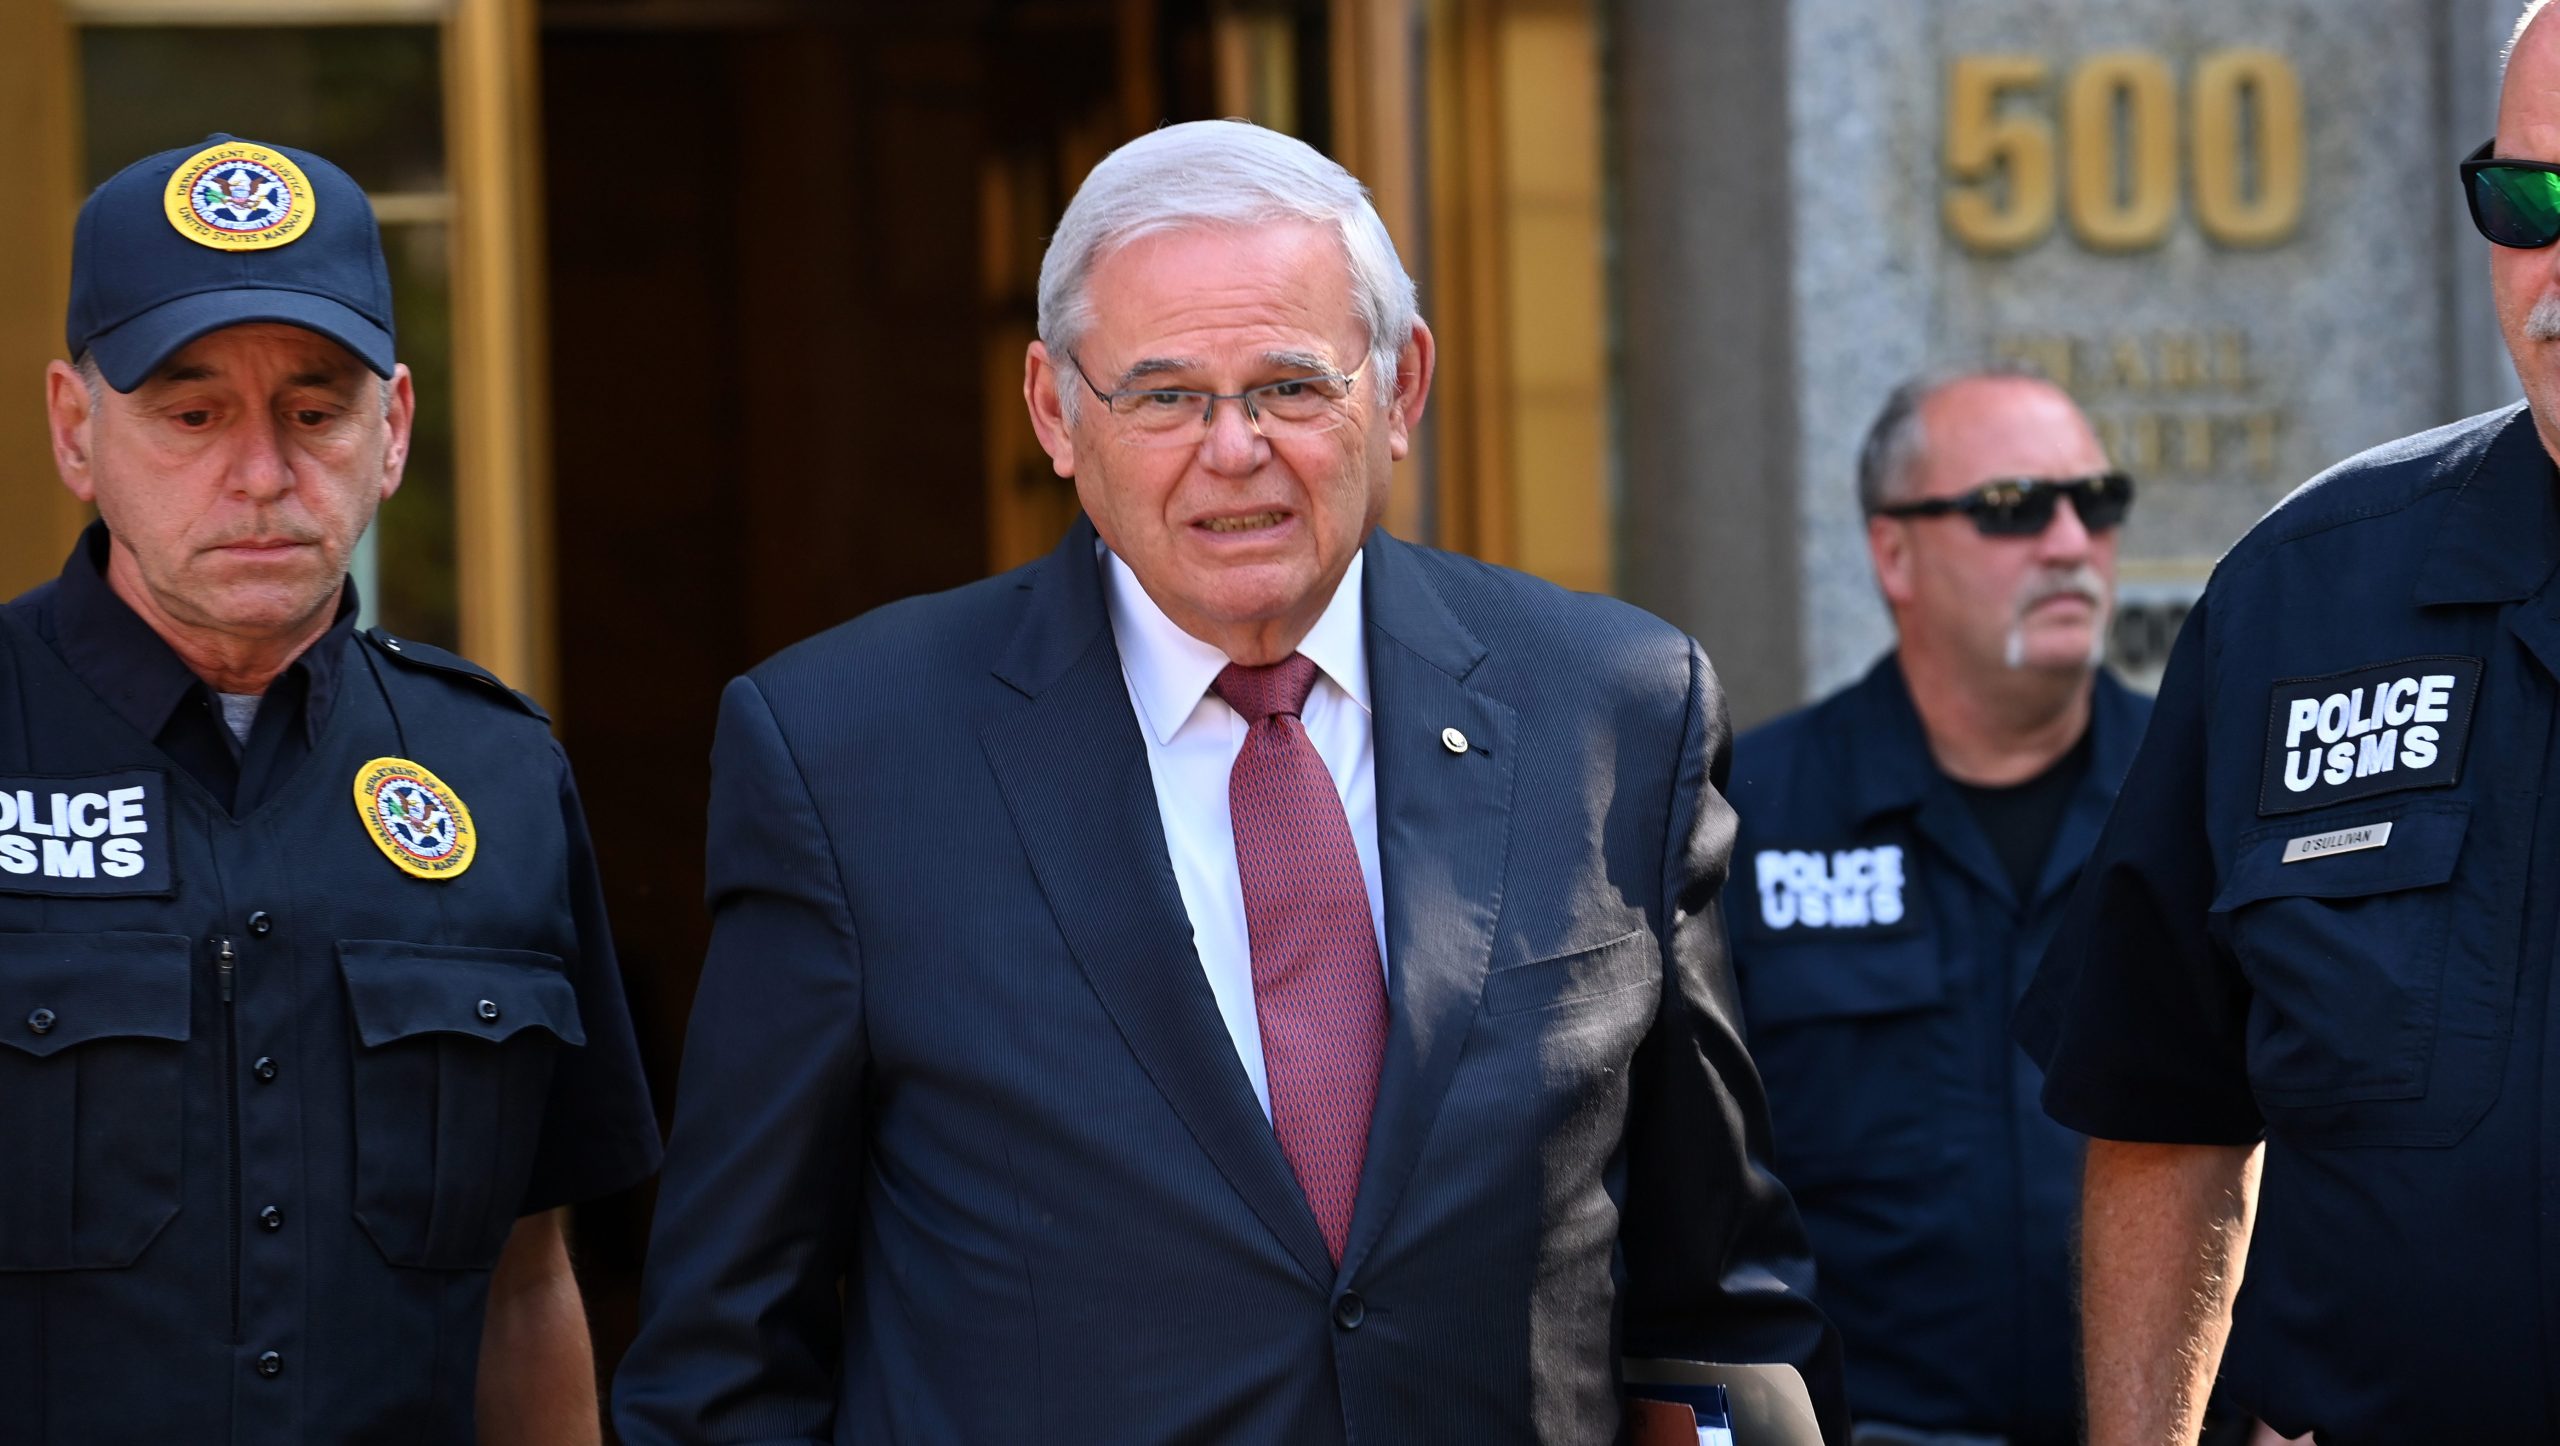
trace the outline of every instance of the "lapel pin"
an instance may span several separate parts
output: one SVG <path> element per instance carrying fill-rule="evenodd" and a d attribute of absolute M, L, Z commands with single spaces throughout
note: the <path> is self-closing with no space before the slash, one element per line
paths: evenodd
<path fill-rule="evenodd" d="M 1465 733 L 1454 727 L 1443 728 L 1440 739 L 1444 747 L 1453 754 L 1464 754 L 1468 751 L 1469 743 Z"/>

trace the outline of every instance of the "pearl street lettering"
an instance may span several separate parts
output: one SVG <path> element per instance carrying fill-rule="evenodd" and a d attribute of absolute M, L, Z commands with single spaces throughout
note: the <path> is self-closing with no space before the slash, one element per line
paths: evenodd
<path fill-rule="evenodd" d="M 60 896 L 165 894 L 172 886 L 167 835 L 164 775 L 154 770 L 57 778 L 0 778 L 0 892 Z"/>
<path fill-rule="evenodd" d="M 1796 850 L 1764 850 L 1757 853 L 1754 862 L 1763 925 L 1775 932 L 1794 928 L 1836 930 L 1884 928 L 1901 923 L 1905 917 L 1904 849 L 1896 845 L 1828 851 Z"/>
<path fill-rule="evenodd" d="M 2483 665 L 2473 657 L 2440 656 L 2414 658 L 2321 677 L 2282 680 L 2273 687 L 2259 811 L 2262 816 L 2299 811 L 2386 792 L 2454 784 L 2458 779 Z"/>

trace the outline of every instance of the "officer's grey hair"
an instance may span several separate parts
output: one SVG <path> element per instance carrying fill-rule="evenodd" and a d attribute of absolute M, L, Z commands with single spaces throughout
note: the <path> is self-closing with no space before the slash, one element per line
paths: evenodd
<path fill-rule="evenodd" d="M 73 361 L 73 366 L 80 376 L 89 394 L 93 407 L 102 404 L 106 385 L 102 370 L 89 350 L 83 349 Z M 393 397 L 391 379 L 378 377 L 378 400 L 382 415 L 387 418 L 390 414 Z"/>
<path fill-rule="evenodd" d="M 1416 288 L 1364 186 L 1344 168 L 1296 138 L 1243 121 L 1213 120 L 1169 125 L 1120 146 L 1095 166 L 1066 208 L 1043 258 L 1038 288 L 1038 334 L 1056 362 L 1062 404 L 1072 419 L 1083 388 L 1065 362 L 1094 320 L 1087 289 L 1093 270 L 1106 255 L 1143 236 L 1199 225 L 1245 227 L 1292 219 L 1336 228 L 1350 269 L 1355 307 L 1369 334 L 1368 365 L 1384 398 L 1393 394 L 1398 357 L 1412 335 L 1417 316 Z"/>
<path fill-rule="evenodd" d="M 2528 0 L 2515 24 L 2501 53 L 2501 66 L 2502 72 L 2511 59 L 2514 51 L 2529 27 L 2550 2 L 2550 0 Z"/>
<path fill-rule="evenodd" d="M 1936 368 L 1916 375 L 1897 385 L 1889 394 L 1862 441 L 1857 461 L 1857 494 L 1862 515 L 1871 514 L 1906 491 L 1927 446 L 1921 413 L 1928 399 L 1958 383 L 1980 379 L 2012 378 L 2051 383 L 2045 373 L 2009 362 Z"/>

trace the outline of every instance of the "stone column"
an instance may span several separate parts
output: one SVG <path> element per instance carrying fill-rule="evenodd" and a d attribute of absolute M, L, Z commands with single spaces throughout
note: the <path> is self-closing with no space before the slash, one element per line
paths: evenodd
<path fill-rule="evenodd" d="M 1620 594 L 1700 637 L 1721 675 L 1738 725 L 1760 720 L 1799 702 L 1804 683 L 1796 513 L 1798 477 L 1793 247 L 1788 148 L 1787 0 L 1619 0 L 1608 13 L 1619 374 L 1616 434 L 1620 474 Z"/>

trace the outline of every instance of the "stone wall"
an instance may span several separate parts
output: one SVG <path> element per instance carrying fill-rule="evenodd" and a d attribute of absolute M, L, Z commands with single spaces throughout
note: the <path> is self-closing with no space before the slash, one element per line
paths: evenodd
<path fill-rule="evenodd" d="M 1744 267 L 1790 300 L 1782 345 L 1742 335 L 1727 363 L 1773 362 L 1789 369 L 1791 406 L 1764 410 L 1791 434 L 1739 449 L 1788 462 L 1787 496 L 1700 465 L 1675 484 L 1724 508 L 1793 504 L 1793 565 L 1674 592 L 1662 586 L 1663 548 L 1626 554 L 1628 594 L 1688 609 L 1675 617 L 1708 638 L 1754 608 L 1750 587 L 1793 586 L 1790 606 L 1763 614 L 1793 624 L 1799 650 L 1791 691 L 1808 698 L 1853 679 L 1891 640 L 1873 587 L 1852 487 L 1857 442 L 1889 388 L 1914 370 L 1997 360 L 2041 368 L 2075 393 L 2142 490 L 2124 540 L 2117 662 L 2139 678 L 2154 671 L 2180 616 L 2221 552 L 2266 509 L 2324 466 L 2370 445 L 2510 400 L 2516 393 L 2488 311 L 2483 250 L 2462 209 L 2453 166 L 2491 129 L 2498 53 L 2516 0 L 2268 0 L 2238 6 L 2157 0 L 1728 0 L 1784 24 L 1784 81 L 1759 98 L 1784 110 L 1788 213 L 1767 225 L 1786 253 Z M 1681 311 L 1660 292 L 1731 285 L 1733 257 L 1695 257 L 1684 274 L 1635 249 L 1622 283 L 1647 287 L 1653 326 Z M 1618 9 L 1620 49 L 1706 40 L 1632 0 Z M 1668 484 L 1628 418 L 1621 436 L 1629 511 Z M 1653 174 L 1627 177 L 1622 225 L 1645 235 L 1644 189 L 1677 183 L 1656 158 Z M 1785 704 L 1737 678 L 1745 719 Z M 1635 384 L 1647 358 L 1632 347 L 1625 361 Z M 1645 65 L 1676 70 L 1680 57 L 1659 51 Z"/>

